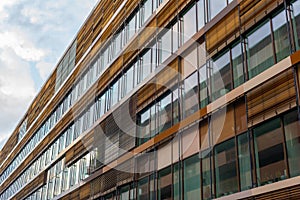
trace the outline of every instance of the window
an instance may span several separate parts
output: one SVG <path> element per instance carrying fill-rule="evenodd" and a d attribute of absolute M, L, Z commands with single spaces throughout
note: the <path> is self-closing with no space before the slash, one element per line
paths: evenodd
<path fill-rule="evenodd" d="M 299 50 L 300 48 L 300 1 L 298 0 L 297 0 L 292 3 L 292 11 L 293 9 L 292 16 L 293 14 L 292 18 L 294 33 L 295 40 L 296 44 L 296 49 Z"/>
<path fill-rule="evenodd" d="M 257 181 L 259 186 L 267 184 L 281 180 L 286 178 L 286 169 L 284 159 L 283 140 L 283 136 L 282 132 L 280 118 L 275 118 L 277 119 L 272 120 L 261 125 L 253 130 L 254 136 L 255 155 L 256 167 Z"/>
<path fill-rule="evenodd" d="M 196 25 L 198 24 L 194 23 L 197 20 L 196 15 L 196 4 L 193 4 L 183 15 L 183 41 L 184 43 L 190 39 L 196 32 L 197 30 Z"/>
<path fill-rule="evenodd" d="M 227 51 L 222 55 L 220 56 L 215 59 L 213 59 L 213 63 L 212 86 L 212 99 L 213 101 L 224 95 L 230 91 L 231 89 L 231 85 L 230 60 L 230 56 L 229 51 Z"/>
<path fill-rule="evenodd" d="M 184 117 L 188 117 L 190 115 L 194 113 L 199 109 L 198 98 L 198 72 L 196 71 L 190 76 L 184 80 L 184 113 L 185 113 Z"/>
<path fill-rule="evenodd" d="M 171 33 L 172 33 L 170 29 L 167 29 L 167 32 L 164 33 L 160 40 L 160 46 L 159 53 L 160 51 L 159 57 L 160 61 L 158 62 L 160 63 L 164 62 L 171 54 L 172 50 L 171 47 L 172 49 L 172 42 Z"/>
<path fill-rule="evenodd" d="M 159 172 L 158 173 L 158 200 L 165 200 L 172 199 L 172 178 L 171 167 L 167 167 L 169 168 L 164 169 Z"/>
<path fill-rule="evenodd" d="M 118 199 L 123 200 L 129 200 L 130 190 L 130 185 L 127 185 L 120 188 L 120 198 Z"/>
<path fill-rule="evenodd" d="M 184 179 L 183 178 L 184 194 L 184 199 L 197 199 L 200 197 L 201 197 L 200 170 L 200 164 L 199 155 L 197 154 L 185 160 L 184 161 L 183 165 L 184 165 L 183 175 Z"/>
<path fill-rule="evenodd" d="M 245 133 L 239 136 L 238 137 L 238 152 L 239 164 L 240 182 L 240 186 L 242 191 L 245 190 L 250 189 L 252 185 L 251 172 L 251 166 L 250 149 L 249 144 L 248 133 Z"/>
<path fill-rule="evenodd" d="M 173 53 L 178 50 L 179 44 L 180 43 L 179 38 L 179 28 L 178 24 L 179 24 L 176 20 L 176 22 L 172 27 L 172 53 Z"/>
<path fill-rule="evenodd" d="M 117 102 L 118 104 L 119 98 L 119 81 L 115 82 L 111 88 L 112 102 L 112 106 L 114 106 Z"/>
<path fill-rule="evenodd" d="M 274 64 L 273 50 L 272 45 L 271 32 L 270 25 L 269 21 L 267 21 L 247 36 L 248 42 L 247 55 L 248 65 L 249 79 L 250 79 L 264 71 Z"/>
<path fill-rule="evenodd" d="M 238 186 L 236 163 L 236 156 L 235 145 L 234 139 L 230 140 L 216 146 L 215 149 L 215 165 L 216 187 L 216 196 L 219 197 L 234 193 L 238 191 L 237 185 Z"/>
<path fill-rule="evenodd" d="M 205 8 L 204 1 L 206 0 L 198 0 L 197 3 L 197 16 L 198 14 L 197 18 L 198 24 L 197 23 L 198 27 L 198 31 L 199 30 L 204 26 L 205 22 Z"/>
<path fill-rule="evenodd" d="M 126 94 L 127 94 L 132 91 L 132 90 L 134 86 L 134 72 L 133 68 L 135 67 L 130 67 L 127 71 L 125 75 L 125 89 L 124 89 Z"/>
<path fill-rule="evenodd" d="M 169 94 L 162 99 L 160 101 L 158 104 L 159 108 L 158 113 L 158 132 L 161 132 L 165 130 L 170 127 L 171 127 L 172 121 L 172 96 L 173 95 Z"/>
<path fill-rule="evenodd" d="M 143 3 L 141 8 L 140 11 L 141 26 L 145 25 L 144 24 L 152 14 L 152 0 L 145 0 Z"/>
<path fill-rule="evenodd" d="M 152 49 L 148 50 L 147 51 L 142 57 L 141 62 L 142 68 L 141 66 L 142 74 L 141 72 L 142 76 L 142 78 L 141 76 L 142 80 L 143 80 L 149 76 L 152 71 L 151 64 L 151 50 Z"/>
<path fill-rule="evenodd" d="M 139 136 L 138 140 L 139 140 L 138 144 L 142 144 L 147 141 L 150 137 L 150 109 L 145 110 L 147 111 L 142 112 L 139 116 L 139 121 L 138 126 L 139 124 L 139 130 L 138 134 Z"/>
<path fill-rule="evenodd" d="M 211 19 L 212 19 L 227 6 L 227 0 L 209 0 L 209 6 Z"/>
<path fill-rule="evenodd" d="M 211 160 L 210 149 L 209 149 L 202 152 L 201 151 L 202 165 L 202 177 L 203 195 L 203 199 L 206 200 L 211 199 L 212 193 L 211 194 L 213 187 L 213 180 L 212 182 L 213 175 L 211 169 Z"/>
<path fill-rule="evenodd" d="M 288 160 L 290 173 L 291 177 L 299 176 L 300 174 L 300 127 L 300 123 L 297 116 L 297 111 L 294 111 L 284 116 L 284 128 L 286 139 L 286 144 L 288 156 Z"/>
<path fill-rule="evenodd" d="M 290 49 L 289 34 L 287 29 L 287 25 L 286 12 L 287 11 L 283 10 L 273 18 L 272 19 L 273 30 L 275 47 L 276 53 L 276 58 L 277 62 L 281 61 L 283 58 L 287 57 L 290 53 Z"/>
<path fill-rule="evenodd" d="M 180 200 L 181 190 L 181 179 L 182 181 L 180 174 L 181 174 L 180 172 L 179 165 L 178 163 L 174 165 L 173 170 L 173 199 L 176 200 Z"/>
<path fill-rule="evenodd" d="M 240 43 L 239 43 L 236 45 L 231 49 L 232 59 L 233 76 L 234 88 L 238 87 L 239 86 L 244 83 L 244 75 L 243 60 L 242 47 Z"/>
<path fill-rule="evenodd" d="M 208 86 L 207 77 L 207 68 L 205 64 L 204 66 L 202 66 L 199 70 L 199 85 L 200 89 L 199 87 L 200 93 L 200 107 L 203 108 L 208 104 L 208 91 L 207 84 Z"/>
<path fill-rule="evenodd" d="M 149 183 L 148 182 L 148 177 L 145 178 L 138 181 L 138 186 L 137 199 L 140 200 L 147 200 L 149 199 L 148 188 Z"/>

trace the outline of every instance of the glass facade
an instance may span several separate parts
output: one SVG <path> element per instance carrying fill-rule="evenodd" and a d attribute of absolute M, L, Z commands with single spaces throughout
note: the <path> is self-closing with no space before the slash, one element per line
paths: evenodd
<path fill-rule="evenodd" d="M 240 119 L 237 110 L 234 106 L 232 114 L 225 123 L 235 126 L 222 135 L 221 141 L 204 140 L 206 132 L 202 122 L 195 122 L 197 125 L 180 130 L 177 145 L 155 146 L 153 150 L 158 152 L 153 162 L 156 167 L 151 175 L 143 175 L 135 180 L 115 187 L 116 191 L 111 191 L 100 199 L 193 199 L 197 198 L 206 199 L 217 198 L 300 175 L 300 164 L 299 122 L 297 110 L 284 112 L 254 125 L 247 124 L 247 117 Z M 291 24 L 282 6 L 267 16 L 225 47 L 217 51 L 211 59 L 206 55 L 202 59 L 198 47 L 205 46 L 205 42 L 195 45 L 194 56 L 183 56 L 178 59 L 179 66 L 175 69 L 184 73 L 183 77 L 176 78 L 170 90 L 163 89 L 155 91 L 155 97 L 139 107 L 134 120 L 138 126 L 136 130 L 137 138 L 129 149 L 143 144 L 161 133 L 168 133 L 171 127 L 180 121 L 187 119 L 193 114 L 241 85 L 246 81 L 253 78 L 290 55 L 294 47 L 299 50 L 298 17 L 300 10 L 299 1 L 292 1 L 290 6 L 294 9 L 288 11 L 292 18 Z M 127 142 L 121 140 L 121 133 L 110 135 L 101 150 L 96 150 L 82 157 L 70 166 L 65 166 L 64 156 L 65 150 L 92 127 L 96 121 L 106 117 L 106 113 L 118 108 L 120 100 L 125 100 L 152 75 L 163 63 L 208 22 L 218 15 L 231 1 L 222 1 L 200 0 L 188 4 L 167 24 L 168 29 L 154 36 L 146 48 L 142 50 L 114 76 L 95 99 L 88 104 L 69 124 L 34 160 L 0 195 L 0 199 L 8 199 L 18 192 L 22 187 L 28 184 L 43 171 L 47 170 L 47 183 L 33 193 L 28 199 L 54 198 L 74 187 L 90 176 L 91 168 L 99 167 L 116 159 L 120 154 L 115 152 L 111 144 L 121 147 Z M 41 125 L 11 163 L 0 176 L 0 183 L 4 182 L 10 175 L 56 126 L 98 79 L 102 76 L 128 43 L 145 24 L 163 1 L 146 0 L 141 2 L 124 22 L 87 68 L 79 76 L 65 96 Z M 99 153 L 104 153 L 104 162 L 100 165 L 95 160 Z M 236 127 L 239 121 L 244 121 L 246 128 L 240 131 Z M 62 61 L 62 66 L 69 65 L 69 61 L 75 62 L 70 54 L 68 59 Z M 184 58 L 195 67 L 191 70 L 183 60 Z M 26 134 L 26 130 L 19 131 L 22 136 Z M 205 117 L 211 120 L 209 112 Z M 207 134 L 212 134 L 209 126 Z M 295 31 L 289 34 L 289 29 Z M 60 74 L 67 74 L 63 70 Z M 174 150 L 178 150 L 177 155 Z"/>

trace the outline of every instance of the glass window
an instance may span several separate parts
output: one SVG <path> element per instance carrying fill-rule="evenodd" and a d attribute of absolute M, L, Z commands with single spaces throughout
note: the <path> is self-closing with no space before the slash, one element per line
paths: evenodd
<path fill-rule="evenodd" d="M 116 104 L 117 102 L 118 104 L 119 98 L 119 81 L 118 81 L 114 83 L 111 89 L 112 91 L 111 90 L 112 98 L 111 96 L 112 100 L 112 106 Z"/>
<path fill-rule="evenodd" d="M 272 19 L 273 30 L 275 47 L 276 53 L 276 58 L 277 62 L 281 61 L 283 58 L 287 57 L 290 53 L 290 45 L 287 27 L 287 23 L 286 14 L 285 10 L 283 10 Z"/>
<path fill-rule="evenodd" d="M 137 116 L 139 116 L 139 124 L 138 122 L 139 128 L 139 133 L 138 131 L 139 136 L 138 141 L 139 139 L 138 145 L 142 144 L 147 141 L 150 137 L 150 109 L 148 109 Z"/>
<path fill-rule="evenodd" d="M 137 199 L 140 200 L 148 200 L 149 198 L 148 188 L 149 184 L 148 181 L 148 177 L 145 178 L 138 181 L 138 186 Z"/>
<path fill-rule="evenodd" d="M 230 54 L 227 50 L 224 54 L 219 57 L 215 59 L 213 59 L 213 65 L 212 84 L 212 100 L 215 100 L 229 92 L 231 90 L 231 86 L 230 59 Z"/>
<path fill-rule="evenodd" d="M 173 95 L 169 94 L 163 98 L 158 104 L 159 105 L 158 118 L 158 132 L 161 132 L 165 130 L 170 127 L 171 127 L 172 121 L 172 96 Z"/>
<path fill-rule="evenodd" d="M 252 185 L 251 172 L 251 166 L 250 149 L 249 144 L 248 133 L 241 134 L 243 135 L 238 136 L 238 150 L 239 166 L 240 180 L 240 184 L 241 190 L 245 190 L 250 189 Z"/>
<path fill-rule="evenodd" d="M 140 11 L 141 19 L 141 26 L 143 25 L 152 14 L 152 0 L 145 0 L 143 3 L 142 7 Z"/>
<path fill-rule="evenodd" d="M 292 3 L 292 12 L 293 10 L 292 15 L 293 15 L 292 17 L 293 19 L 292 18 L 294 33 L 295 41 L 296 45 L 296 49 L 299 50 L 300 48 L 300 1 L 298 0 L 297 0 Z"/>
<path fill-rule="evenodd" d="M 255 155 L 256 166 L 257 180 L 259 186 L 262 185 L 267 184 L 281 180 L 286 178 L 286 168 L 284 159 L 283 140 L 283 136 L 282 132 L 280 118 L 275 118 L 277 119 L 272 120 L 261 125 L 253 130 L 254 135 Z"/>
<path fill-rule="evenodd" d="M 198 101 L 198 72 L 196 71 L 190 76 L 186 79 L 184 81 L 184 113 L 185 113 L 184 117 L 186 117 L 198 111 L 199 106 Z"/>
<path fill-rule="evenodd" d="M 284 128 L 286 139 L 286 144 L 288 156 L 289 168 L 291 177 L 299 176 L 300 174 L 300 123 L 297 116 L 297 112 L 296 110 L 284 116 Z"/>
<path fill-rule="evenodd" d="M 121 38 L 122 34 L 121 33 L 117 33 L 117 35 L 115 37 L 115 51 L 117 55 L 122 49 L 122 43 Z"/>
<path fill-rule="evenodd" d="M 142 78 L 141 76 L 142 80 L 143 80 L 148 77 L 151 72 L 152 72 L 151 65 L 151 50 L 148 50 L 142 57 L 141 61 L 142 65 Z"/>
<path fill-rule="evenodd" d="M 233 74 L 234 88 L 238 87 L 239 86 L 244 83 L 244 75 L 243 60 L 242 47 L 240 43 L 236 44 L 231 50 L 232 56 L 232 62 Z"/>
<path fill-rule="evenodd" d="M 173 170 L 173 199 L 176 200 L 180 200 L 181 188 L 181 179 L 179 165 L 178 163 L 174 165 Z"/>
<path fill-rule="evenodd" d="M 129 194 L 130 190 L 130 186 L 129 185 L 125 185 L 127 186 L 124 186 L 120 188 L 120 200 L 129 200 L 129 198 L 130 192 Z"/>
<path fill-rule="evenodd" d="M 211 19 L 212 19 L 227 6 L 227 0 L 209 0 L 209 4 L 210 12 Z"/>
<path fill-rule="evenodd" d="M 250 79 L 264 71 L 274 64 L 274 61 L 272 43 L 270 25 L 269 21 L 267 21 L 251 33 L 248 36 L 248 44 L 247 53 L 248 65 L 249 79 Z"/>
<path fill-rule="evenodd" d="M 230 140 L 216 146 L 215 149 L 215 165 L 216 187 L 216 196 L 219 197 L 231 194 L 238 191 L 237 171 L 236 166 L 237 166 L 236 159 L 235 143 L 234 139 Z"/>
<path fill-rule="evenodd" d="M 205 22 L 205 9 L 204 0 L 199 0 L 197 3 L 197 16 L 198 14 L 197 18 L 198 24 L 197 23 L 198 27 L 198 31 L 199 30 L 204 26 Z"/>
<path fill-rule="evenodd" d="M 196 15 L 196 4 L 193 4 L 183 15 L 183 41 L 184 43 L 190 39 L 196 32 L 197 30 L 196 25 L 198 24 L 194 23 L 197 20 Z"/>
<path fill-rule="evenodd" d="M 171 167 L 167 167 L 169 168 L 164 169 L 159 172 L 158 173 L 158 200 L 165 200 L 172 199 L 172 178 Z"/>
<path fill-rule="evenodd" d="M 185 160 L 184 161 L 183 165 L 184 165 L 183 175 L 184 179 L 183 181 L 184 191 L 184 199 L 199 199 L 200 195 L 201 197 L 200 172 L 200 164 L 199 155 L 197 154 Z"/>
<path fill-rule="evenodd" d="M 202 164 L 202 177 L 203 199 L 206 200 L 211 199 L 211 194 L 213 187 L 213 182 L 212 180 L 213 176 L 213 172 L 211 169 L 211 160 L 210 149 L 201 152 Z"/>
<path fill-rule="evenodd" d="M 208 91 L 207 84 L 208 86 L 207 81 L 207 68 L 205 64 L 204 66 L 202 66 L 199 70 L 199 83 L 200 81 L 199 85 L 200 89 L 199 87 L 200 93 L 200 107 L 203 108 L 208 104 Z"/>
<path fill-rule="evenodd" d="M 164 34 L 161 38 L 160 43 L 161 43 L 159 51 L 160 52 L 159 55 L 160 62 L 158 63 L 161 63 L 165 61 L 171 54 L 172 50 L 171 47 L 172 49 L 171 43 L 172 45 L 171 31 L 169 28 L 168 31 L 164 33 Z"/>
<path fill-rule="evenodd" d="M 173 53 L 178 50 L 179 44 L 179 33 L 178 22 L 176 22 L 172 27 L 172 51 Z"/>
<path fill-rule="evenodd" d="M 134 72 L 133 68 L 135 67 L 129 67 L 131 68 L 127 70 L 126 75 L 126 84 L 125 93 L 128 94 L 132 90 L 134 86 L 133 87 L 134 83 Z"/>

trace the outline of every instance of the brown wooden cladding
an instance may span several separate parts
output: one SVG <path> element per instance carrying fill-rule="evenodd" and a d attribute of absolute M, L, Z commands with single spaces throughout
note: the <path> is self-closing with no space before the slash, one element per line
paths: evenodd
<path fill-rule="evenodd" d="M 279 114 L 291 108 L 296 106 L 296 93 L 294 85 L 294 79 L 293 75 L 292 70 L 288 70 L 281 74 L 248 93 L 247 95 L 248 103 L 247 101 L 248 107 L 248 126 L 252 126 L 263 121 Z"/>
<path fill-rule="evenodd" d="M 242 0 L 239 5 L 232 10 L 224 17 L 220 20 L 221 19 L 216 19 L 217 23 L 212 28 L 207 31 L 206 36 L 206 41 L 207 51 L 213 56 L 220 50 L 240 36 L 240 33 L 243 33 L 248 30 L 260 20 L 261 20 L 267 15 L 275 9 L 279 5 L 283 3 L 283 0 L 254 0 L 256 1 L 250 0 Z M 214 23 L 215 19 L 211 22 Z M 227 9 L 226 8 L 223 12 Z M 219 16 L 215 17 L 218 18 Z"/>
<path fill-rule="evenodd" d="M 29 195 L 34 191 L 46 183 L 47 177 L 47 173 L 48 172 L 44 171 L 43 172 L 39 174 L 36 178 L 27 185 L 20 191 L 11 199 L 15 200 L 19 200 L 22 199 L 28 195 Z"/>

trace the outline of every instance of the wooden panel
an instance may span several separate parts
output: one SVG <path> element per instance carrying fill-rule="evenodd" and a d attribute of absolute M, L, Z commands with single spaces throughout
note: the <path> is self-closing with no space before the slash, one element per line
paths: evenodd
<path fill-rule="evenodd" d="M 233 36 L 234 36 L 232 40 L 238 37 L 239 27 L 239 17 L 238 8 L 236 8 L 232 11 L 224 18 L 217 24 L 207 32 L 206 37 L 206 41 L 207 51 L 210 53 L 214 50 L 223 42 L 224 42 Z"/>
<path fill-rule="evenodd" d="M 276 77 L 275 77 L 261 86 L 254 89 L 247 94 L 248 114 L 248 127 L 252 126 L 263 121 L 279 114 L 295 106 L 296 106 L 296 93 L 294 85 L 294 80 L 292 70 L 288 70 L 282 73 Z"/>

